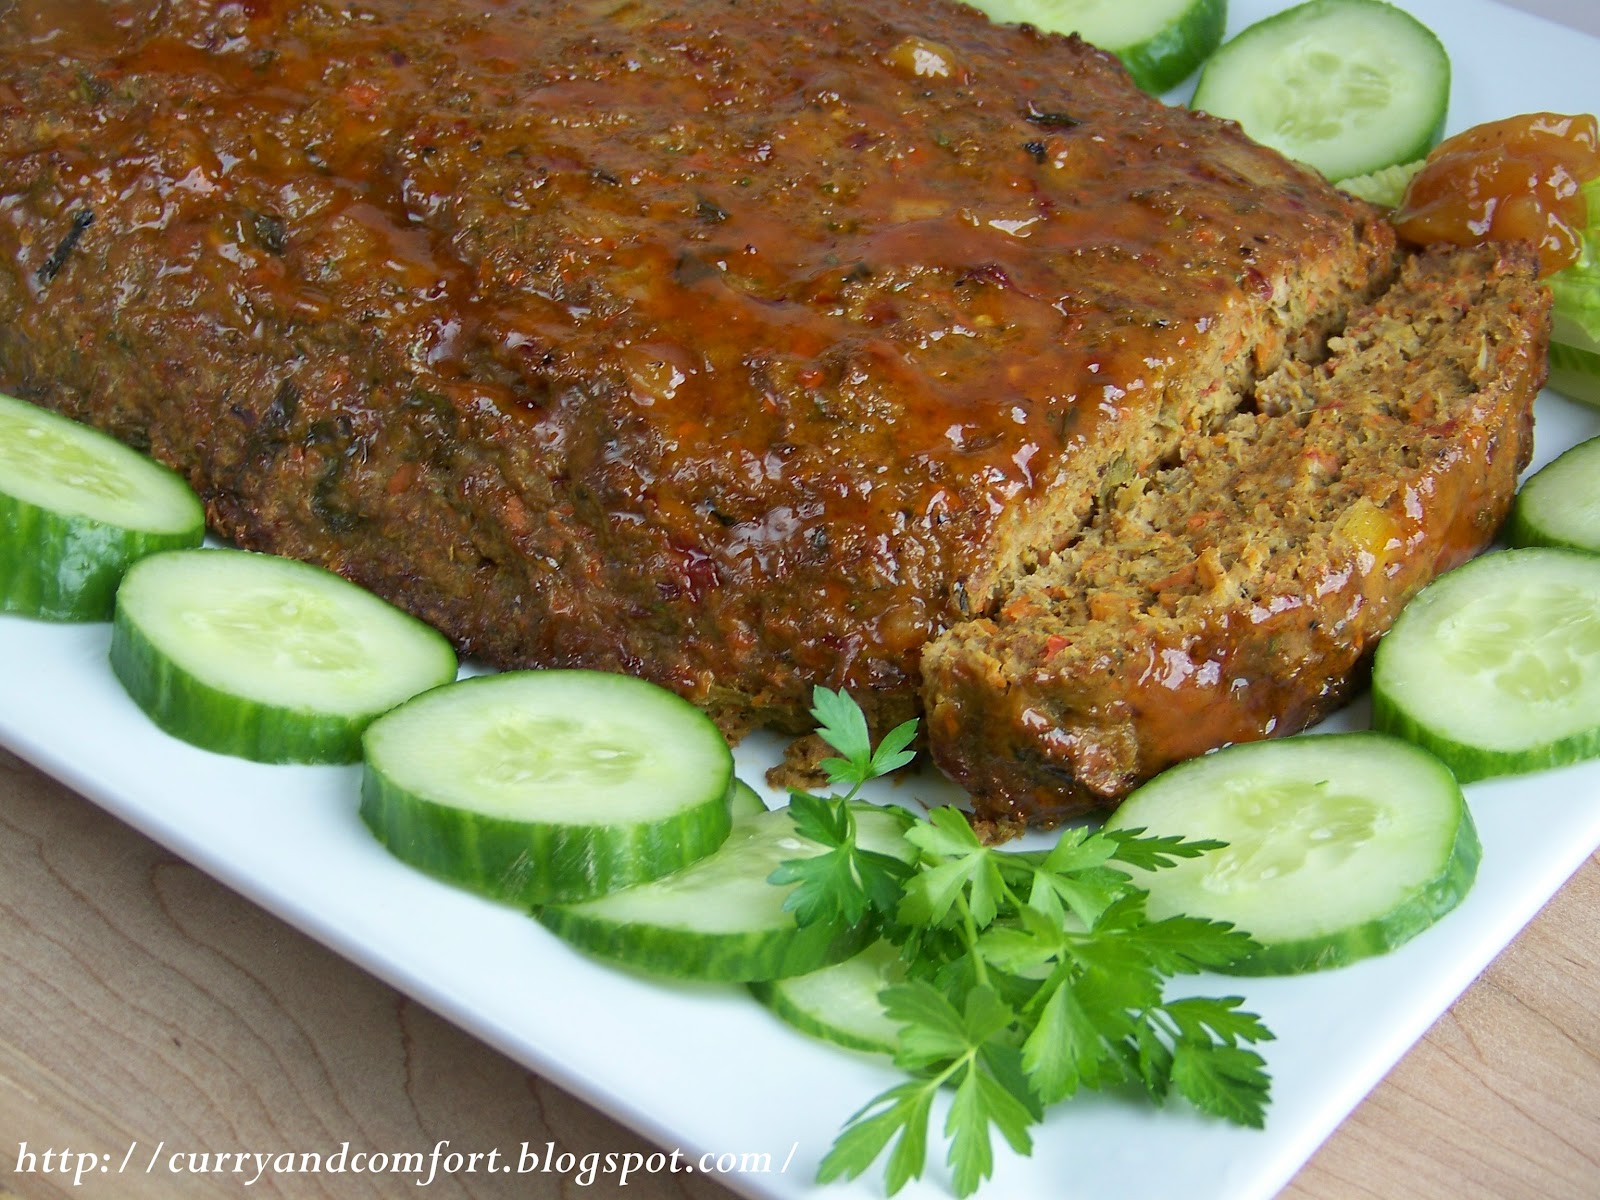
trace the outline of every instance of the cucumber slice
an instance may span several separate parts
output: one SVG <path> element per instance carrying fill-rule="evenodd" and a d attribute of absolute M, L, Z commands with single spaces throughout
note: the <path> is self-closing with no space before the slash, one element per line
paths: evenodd
<path fill-rule="evenodd" d="M 729 811 L 732 818 L 754 815 L 768 811 L 764 802 L 756 790 L 743 780 L 735 778 L 729 792 Z"/>
<path fill-rule="evenodd" d="M 1239 974 L 1295 973 L 1337 966 L 1386 951 L 1412 938 L 1454 907 L 1471 887 L 1480 855 L 1478 838 L 1459 786 L 1444 765 L 1420 748 L 1380 734 L 1361 732 L 1239 744 L 1174 767 L 1136 790 L 1106 823 L 1109 828 L 1144 828 L 1155 834 L 1223 840 L 1228 846 L 1156 871 L 1130 870 L 1136 884 L 1149 891 L 1148 913 L 1158 919 L 1181 914 L 1230 922 L 1262 943 L 1262 950 L 1231 968 Z"/>
<path fill-rule="evenodd" d="M 116 588 L 129 564 L 155 551 L 199 546 L 204 534 L 204 512 L 200 500 L 179 475 L 96 430 L 26 402 L 0 394 L 0 610 L 54 621 L 101 621 L 112 617 Z"/>
<path fill-rule="evenodd" d="M 797 834 L 788 811 L 781 809 L 736 820 L 725 844 L 713 854 L 671 876 L 580 903 L 541 908 L 535 916 L 556 934 L 589 953 L 651 972 L 686 979 L 732 982 L 767 980 L 808 973 L 853 955 L 876 937 L 875 928 L 818 922 L 801 928 L 783 904 L 793 886 L 773 885 L 767 878 L 781 862 L 823 852 L 823 847 Z M 866 848 L 908 858 L 913 850 L 902 834 L 907 824 L 898 810 L 859 804 L 856 810 L 858 841 Z"/>
<path fill-rule="evenodd" d="M 1527 479 L 1518 491 L 1507 522 L 1505 538 L 1512 546 L 1553 546 L 1600 553 L 1600 438 L 1593 438 L 1571 448 Z"/>
<path fill-rule="evenodd" d="M 893 1055 L 897 1049 L 899 1025 L 888 1016 L 879 997 L 883 990 L 905 979 L 905 963 L 897 946 L 880 939 L 846 960 L 809 973 L 778 980 L 752 982 L 748 986 L 757 999 L 787 1023 L 806 1034 L 837 1045 L 866 1052 Z"/>
<path fill-rule="evenodd" d="M 418 692 L 455 678 L 456 654 L 441 634 L 332 572 L 293 560 L 229 549 L 192 549 L 166 552 L 141 559 L 127 573 L 117 594 L 111 645 L 111 667 L 131 696 L 163 730 L 205 749 L 263 762 L 335 763 L 357 761 L 362 731 L 376 716 Z"/>
<path fill-rule="evenodd" d="M 1425 157 L 1443 134 L 1451 80 L 1449 57 L 1437 37 L 1412 16 L 1380 0 L 1312 0 L 1254 24 L 1224 45 L 1203 67 L 1191 106 L 1239 123 L 1249 136 L 1319 170 L 1330 179 L 1346 179 Z"/>
<path fill-rule="evenodd" d="M 374 722 L 366 734 L 361 816 L 381 843 L 400 859 L 435 876 L 503 901 L 527 906 L 590 897 L 675 872 L 715 850 L 728 835 L 733 788 L 732 753 L 712 721 L 688 702 L 656 685 L 623 675 L 581 670 L 514 671 L 471 678 L 420 696 Z"/>
<path fill-rule="evenodd" d="M 1220 45 L 1226 24 L 1226 0 L 983 0 L 967 0 L 999 23 L 1027 23 L 1041 30 L 1063 34 L 1076 33 L 1086 41 L 1117 56 L 1139 87 L 1151 93 L 1163 93 L 1189 77 Z"/>
<path fill-rule="evenodd" d="M 1411 600 L 1380 643 L 1374 661 L 1372 691 L 1374 726 L 1422 744 L 1445 761 L 1461 781 L 1539 770 L 1600 755 L 1600 557 L 1565 549 L 1534 547 L 1492 552 L 1438 578 Z"/>

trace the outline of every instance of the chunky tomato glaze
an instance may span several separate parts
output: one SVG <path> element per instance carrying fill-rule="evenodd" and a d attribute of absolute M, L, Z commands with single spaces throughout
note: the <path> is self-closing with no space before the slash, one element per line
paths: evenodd
<path fill-rule="evenodd" d="M 1465 246 L 1486 240 L 1526 240 L 1537 245 L 1544 277 L 1572 264 L 1578 257 L 1587 212 L 1581 186 L 1600 174 L 1600 125 L 1592 114 L 1568 116 L 1539 111 L 1477 126 L 1442 142 L 1412 180 L 1393 220 L 1401 238 L 1418 246 L 1441 241 Z"/>

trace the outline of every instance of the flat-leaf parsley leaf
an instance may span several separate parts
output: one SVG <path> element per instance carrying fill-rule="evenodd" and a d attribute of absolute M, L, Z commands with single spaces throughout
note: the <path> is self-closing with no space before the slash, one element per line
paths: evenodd
<path fill-rule="evenodd" d="M 839 753 L 822 764 L 831 786 L 848 788 L 842 797 L 791 793 L 790 806 L 798 833 L 828 848 L 822 855 L 781 863 L 771 880 L 796 885 L 787 903 L 801 925 L 827 920 L 872 921 L 899 950 L 905 979 L 879 993 L 886 1013 L 899 1027 L 896 1064 L 909 1075 L 852 1114 L 819 1170 L 819 1181 L 857 1177 L 887 1152 L 884 1183 L 890 1195 L 923 1174 L 935 1107 L 944 1102 L 946 1157 L 956 1195 L 970 1195 L 993 1173 L 995 1132 L 1017 1153 L 1028 1154 L 1044 1108 L 1086 1089 L 1139 1085 L 1159 1104 L 1175 1092 L 1200 1109 L 1241 1125 L 1260 1127 L 1270 1091 L 1263 1059 L 1251 1046 L 1273 1036 L 1238 997 L 1165 997 L 1169 979 L 1233 963 L 1258 949 L 1250 937 L 1224 923 L 1183 916 L 1150 920 L 1144 894 L 1118 864 L 1156 870 L 1223 844 L 1144 835 L 1143 830 L 1066 830 L 1048 854 L 1011 852 L 982 844 L 961 812 L 944 807 L 907 822 L 908 862 L 858 846 L 852 807 L 863 784 L 910 761 L 915 721 L 898 726 L 873 749 L 863 713 L 846 694 L 818 688 L 813 708 L 822 738 Z"/>

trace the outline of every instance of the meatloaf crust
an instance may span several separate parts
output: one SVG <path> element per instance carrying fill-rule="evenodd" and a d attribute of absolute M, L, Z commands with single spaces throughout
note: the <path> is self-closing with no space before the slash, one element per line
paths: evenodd
<path fill-rule="evenodd" d="M 1217 121 L 1143 96 L 1108 55 L 937 0 L 556 0 L 363 0 L 15 0 L 0 23 L 0 385 L 105 428 L 183 471 L 203 496 L 214 529 L 243 545 L 324 563 L 420 615 L 493 666 L 585 665 L 640 674 L 690 696 L 734 732 L 757 723 L 804 729 L 813 685 L 849 688 L 880 726 L 921 711 L 924 645 L 976 617 L 992 616 L 1073 541 L 1125 481 L 1155 472 L 1227 422 L 1275 370 L 1318 361 L 1352 310 L 1389 286 L 1399 262 L 1391 228 L 1373 210 Z"/>
<path fill-rule="evenodd" d="M 996 835 L 1108 806 L 1167 765 L 1227 743 L 1297 732 L 1345 701 L 1366 653 L 1420 586 L 1487 545 L 1499 527 L 1532 448 L 1531 398 L 1544 381 L 1549 293 L 1534 282 L 1539 263 L 1530 246 L 1491 245 L 1466 249 L 1438 248 L 1408 262 L 1397 285 L 1354 318 L 1317 367 L 1292 362 L 1258 384 L 1253 404 L 1210 435 L 1187 442 L 1175 463 L 1119 489 L 1078 539 L 1017 586 L 993 618 L 962 623 L 934 641 L 922 658 L 931 740 L 941 766 L 972 792 L 980 820 Z"/>

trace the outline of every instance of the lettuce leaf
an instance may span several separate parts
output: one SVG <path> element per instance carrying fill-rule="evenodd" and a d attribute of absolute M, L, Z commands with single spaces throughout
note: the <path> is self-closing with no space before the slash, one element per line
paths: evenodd
<path fill-rule="evenodd" d="M 1582 234 L 1582 245 L 1579 260 L 1546 280 L 1554 298 L 1550 386 L 1575 399 L 1600 406 L 1600 177 L 1587 183 L 1582 189 L 1587 205 L 1587 218 Z"/>
<path fill-rule="evenodd" d="M 1334 185 L 1339 189 L 1379 206 L 1391 209 L 1398 208 L 1410 181 L 1425 163 L 1426 159 L 1418 159 L 1407 163 L 1390 165 L 1374 172 L 1341 180 Z"/>

